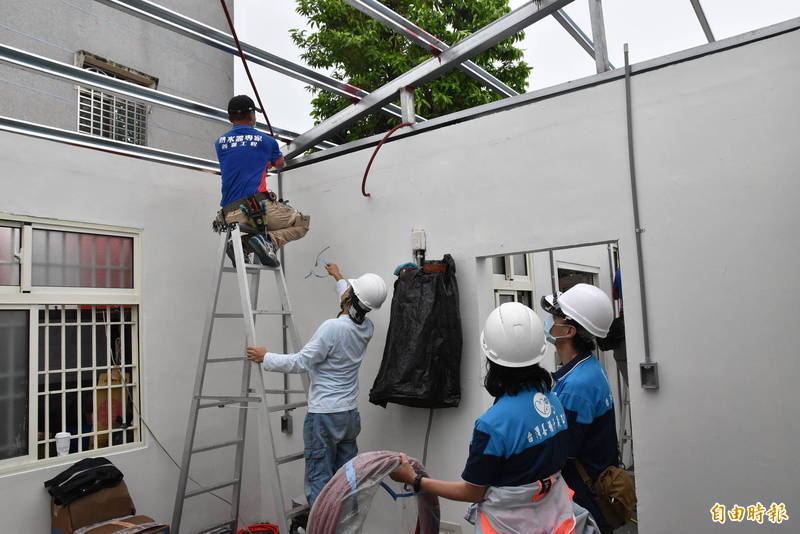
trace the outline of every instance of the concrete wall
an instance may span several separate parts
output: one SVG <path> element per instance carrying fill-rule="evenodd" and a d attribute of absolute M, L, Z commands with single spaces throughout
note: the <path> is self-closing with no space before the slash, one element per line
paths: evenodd
<path fill-rule="evenodd" d="M 233 89 L 233 56 L 141 20 L 133 16 L 91 0 L 37 0 L 28 2 L 0 2 L 0 43 L 74 65 L 74 53 L 83 50 L 158 78 L 158 90 L 214 106 L 224 108 Z M 0 115 L 77 131 L 78 93 L 75 84 L 8 65 L 0 62 Z M 148 146 L 214 159 L 212 141 L 226 130 L 226 125 L 219 122 L 197 118 L 158 106 L 149 106 L 147 136 Z M 164 0 L 159 4 L 214 27 L 228 31 L 224 15 L 218 3 L 187 0 Z"/>
<path fill-rule="evenodd" d="M 796 247 L 797 204 L 800 200 L 796 95 L 800 89 L 800 33 L 794 32 L 638 75 L 633 80 L 636 146 L 652 356 L 660 365 L 661 389 L 650 393 L 638 388 L 637 369 L 644 348 L 627 162 L 623 83 L 611 82 L 387 144 L 374 163 L 367 187 L 373 198 L 360 197 L 360 178 L 370 153 L 367 149 L 284 173 L 285 196 L 312 215 L 313 231 L 287 250 L 288 279 L 302 337 L 309 337 L 318 324 L 338 311 L 330 279 L 304 278 L 321 248 L 331 246 L 325 259 L 338 262 L 346 274 L 375 271 L 390 279 L 393 268 L 410 257 L 410 229 L 425 228 L 430 259 L 450 252 L 457 261 L 464 335 L 461 408 L 436 411 L 427 463 L 434 477 L 459 479 L 474 420 L 485 408 L 477 335 L 492 303 L 487 256 L 618 239 L 624 283 L 641 533 L 716 532 L 707 509 L 715 504 L 786 503 L 791 517 L 800 502 L 796 481 L 800 472 L 792 455 L 799 437 L 793 400 L 798 364 L 793 344 L 800 260 Z M 0 211 L 143 228 L 142 368 L 145 416 L 171 453 L 180 455 L 215 245 L 206 225 L 217 200 L 217 177 L 8 134 L 1 134 L 3 191 Z M 384 409 L 369 404 L 366 397 L 378 370 L 389 319 L 389 306 L 372 315 L 377 329 L 361 372 L 362 450 L 393 449 L 421 457 L 427 411 L 391 405 Z M 115 455 L 141 512 L 169 521 L 178 472 L 148 438 L 144 449 Z M 0 513 L 9 532 L 47 530 L 47 497 L 40 484 L 64 467 L 60 466 L 0 477 Z M 369 517 L 369 532 L 407 532 L 414 513 L 380 494 Z M 246 464 L 245 519 L 269 518 L 270 508 L 261 509 L 253 429 Z M 224 515 L 224 506 L 205 496 L 186 509 L 193 526 Z M 198 464 L 194 476 L 205 483 L 225 477 L 225 464 L 213 458 Z M 230 435 L 223 412 L 204 422 L 209 442 Z M 443 519 L 460 523 L 464 505 L 444 502 Z M 276 349 L 281 342 L 274 327 L 260 330 L 259 342 Z M 302 469 L 286 470 L 290 494 L 300 494 Z M 731 532 L 753 532 L 753 523 L 726 525 Z M 227 350 L 238 350 L 234 328 L 226 332 Z M 280 443 L 287 452 L 299 447 L 297 431 L 291 443 Z M 779 528 L 795 531 L 794 518 Z"/>
<path fill-rule="evenodd" d="M 373 270 L 386 276 L 410 255 L 410 229 L 425 228 L 428 236 L 428 258 L 451 253 L 457 260 L 464 334 L 461 408 L 436 411 L 427 466 L 436 478 L 459 479 L 474 419 L 483 410 L 478 339 L 481 324 L 492 306 L 487 269 L 480 256 L 619 239 L 624 284 L 641 533 L 716 532 L 708 509 L 715 504 L 784 503 L 791 509 L 800 503 L 792 444 L 800 438 L 791 399 L 800 367 L 793 344 L 800 286 L 793 280 L 800 263 L 796 247 L 797 205 L 800 200 L 796 96 L 800 88 L 800 33 L 794 32 L 638 75 L 633 80 L 634 125 L 649 314 L 652 358 L 660 365 L 661 389 L 652 393 L 639 388 L 638 367 L 644 348 L 626 145 L 624 84 L 619 80 L 386 144 L 373 165 L 367 186 L 372 198 L 360 197 L 360 179 L 372 148 L 285 172 L 286 195 L 312 215 L 313 232 L 290 248 L 290 280 L 297 309 L 307 310 L 306 331 L 335 311 L 333 301 L 326 310 L 318 304 L 326 281 L 301 279 L 319 250 L 329 245 L 328 260 L 339 261 L 347 274 Z M 386 410 L 370 405 L 365 398 L 379 367 L 389 309 L 374 314 L 377 330 L 361 372 L 362 449 L 390 448 L 421 456 L 426 420 L 426 411 L 389 405 Z M 371 521 L 388 533 L 401 509 L 382 500 Z M 445 502 L 442 518 L 458 522 L 464 506 Z M 729 525 L 732 532 L 752 532 L 753 522 Z"/>

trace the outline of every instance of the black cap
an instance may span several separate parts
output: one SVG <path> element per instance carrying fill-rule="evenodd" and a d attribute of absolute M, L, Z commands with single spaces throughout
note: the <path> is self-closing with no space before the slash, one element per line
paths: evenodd
<path fill-rule="evenodd" d="M 230 100 L 228 104 L 228 113 L 247 113 L 256 109 L 253 100 L 249 96 L 245 95 L 237 95 Z"/>

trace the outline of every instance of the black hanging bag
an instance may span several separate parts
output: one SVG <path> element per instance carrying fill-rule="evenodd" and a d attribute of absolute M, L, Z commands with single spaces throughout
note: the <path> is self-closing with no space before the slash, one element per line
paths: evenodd
<path fill-rule="evenodd" d="M 426 261 L 422 268 L 402 274 L 395 282 L 391 310 L 391 317 L 381 366 L 369 396 L 370 402 L 384 407 L 390 402 L 413 407 L 440 408 L 458 406 L 460 399 L 460 369 L 462 337 L 455 263 L 448 253 L 441 261 Z"/>

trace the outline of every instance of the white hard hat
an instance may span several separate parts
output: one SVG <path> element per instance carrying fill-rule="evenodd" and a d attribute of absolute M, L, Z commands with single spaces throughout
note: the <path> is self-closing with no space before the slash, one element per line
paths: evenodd
<path fill-rule="evenodd" d="M 380 308 L 387 296 L 387 290 L 385 282 L 379 275 L 372 273 L 366 273 L 355 279 L 348 279 L 348 284 L 352 287 L 353 291 L 360 302 L 370 310 Z"/>
<path fill-rule="evenodd" d="M 579 283 L 562 294 L 558 295 L 554 306 L 553 294 L 542 298 L 542 306 L 545 311 L 563 315 L 575 321 L 596 338 L 605 338 L 614 319 L 613 305 L 606 293 L 599 288 L 589 284 Z"/>
<path fill-rule="evenodd" d="M 542 323 L 538 316 L 529 308 L 518 302 L 511 302 L 500 305 L 492 311 L 486 321 L 481 336 L 481 347 L 484 355 L 493 362 L 499 365 L 512 368 L 529 366 L 540 362 L 544 356 L 546 346 Z"/>

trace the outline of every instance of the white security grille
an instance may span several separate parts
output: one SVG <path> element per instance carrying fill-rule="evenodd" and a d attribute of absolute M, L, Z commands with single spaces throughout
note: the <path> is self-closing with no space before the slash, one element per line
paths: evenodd
<path fill-rule="evenodd" d="M 56 456 L 55 433 L 66 431 L 71 433 L 70 454 L 141 441 L 138 411 L 139 402 L 138 345 L 138 308 L 134 306 L 119 307 L 103 305 L 81 306 L 57 305 L 45 305 L 38 308 L 38 422 L 37 457 L 41 459 Z"/>
<path fill-rule="evenodd" d="M 78 131 L 102 137 L 109 138 L 137 145 L 146 145 L 147 106 L 143 104 L 90 88 L 80 87 L 78 102 Z M 96 67 L 86 68 L 93 72 L 120 79 L 124 78 Z"/>

